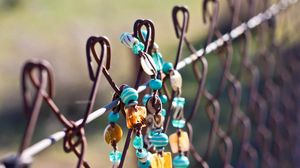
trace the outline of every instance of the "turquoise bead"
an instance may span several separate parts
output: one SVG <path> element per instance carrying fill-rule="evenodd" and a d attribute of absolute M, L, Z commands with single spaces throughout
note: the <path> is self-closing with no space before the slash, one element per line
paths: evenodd
<path fill-rule="evenodd" d="M 178 128 L 183 128 L 185 125 L 185 120 L 179 120 L 173 119 L 172 122 L 173 127 Z"/>
<path fill-rule="evenodd" d="M 166 110 L 164 109 L 161 110 L 161 114 L 164 118 L 166 115 Z"/>
<path fill-rule="evenodd" d="M 144 106 L 145 105 L 146 105 L 147 102 L 151 96 L 150 94 L 145 94 L 142 101 Z"/>
<path fill-rule="evenodd" d="M 132 36 L 133 35 L 127 32 L 125 32 L 121 34 L 120 39 L 121 43 L 130 48 L 132 48 L 135 42 L 137 42 L 137 39 L 136 39 Z"/>
<path fill-rule="evenodd" d="M 187 157 L 182 155 L 177 155 L 179 156 L 174 157 L 173 162 L 173 166 L 176 168 L 186 168 L 188 167 L 190 163 L 188 158 Z"/>
<path fill-rule="evenodd" d="M 144 49 L 144 44 L 141 42 L 137 42 L 139 43 L 135 43 L 132 48 L 133 53 L 136 55 L 138 55 L 140 51 L 143 51 Z"/>
<path fill-rule="evenodd" d="M 142 148 L 141 151 L 137 150 L 136 151 L 136 155 L 139 159 L 146 158 L 148 154 L 147 150 L 144 148 Z"/>
<path fill-rule="evenodd" d="M 156 148 L 158 148 L 165 147 L 168 143 L 168 136 L 164 133 L 155 133 L 150 139 L 151 144 Z"/>
<path fill-rule="evenodd" d="M 163 104 L 167 103 L 168 100 L 166 95 L 160 95 L 159 97 L 162 103 Z"/>
<path fill-rule="evenodd" d="M 138 100 L 138 93 L 135 89 L 128 87 L 126 88 L 122 91 L 122 92 L 120 97 L 123 103 L 126 105 L 130 104 L 130 103 Z"/>
<path fill-rule="evenodd" d="M 139 161 L 138 162 L 138 167 L 141 168 L 149 168 L 151 164 L 150 160 L 148 160 L 144 163 L 143 163 Z"/>
<path fill-rule="evenodd" d="M 115 112 L 111 111 L 108 116 L 109 123 L 110 122 L 117 122 L 119 120 L 120 116 L 118 112 Z"/>
<path fill-rule="evenodd" d="M 109 154 L 109 158 L 112 163 L 119 163 L 121 159 L 122 155 L 123 154 L 119 151 L 111 151 Z"/>
<path fill-rule="evenodd" d="M 184 107 L 185 102 L 185 98 L 181 97 L 175 97 L 173 100 L 172 105 L 176 107 Z"/>
<path fill-rule="evenodd" d="M 163 72 L 166 74 L 168 74 L 170 70 L 174 69 L 173 68 L 173 64 L 171 62 L 167 62 L 163 64 Z"/>
<path fill-rule="evenodd" d="M 142 30 L 141 32 L 144 39 L 146 40 L 148 32 L 146 31 L 148 30 Z M 141 39 L 140 38 L 140 40 L 141 40 Z"/>
<path fill-rule="evenodd" d="M 157 52 L 154 52 L 152 55 L 152 57 L 156 66 L 156 70 L 159 71 L 161 71 L 163 67 L 163 59 L 161 53 Z"/>
<path fill-rule="evenodd" d="M 153 90 L 158 90 L 162 88 L 162 81 L 158 79 L 151 79 L 149 83 L 149 87 Z"/>
<path fill-rule="evenodd" d="M 143 138 L 140 134 L 140 136 L 135 136 L 134 140 L 133 141 L 133 145 L 135 149 L 142 149 L 144 144 L 143 143 Z"/>

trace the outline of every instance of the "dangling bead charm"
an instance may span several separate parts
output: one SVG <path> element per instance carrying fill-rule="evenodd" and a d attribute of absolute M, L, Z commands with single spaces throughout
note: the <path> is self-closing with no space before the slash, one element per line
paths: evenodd
<path fill-rule="evenodd" d="M 126 87 L 122 92 L 120 97 L 122 101 L 126 106 L 130 106 L 135 105 L 137 104 L 138 96 L 138 92 L 134 89 L 130 87 Z"/>
<path fill-rule="evenodd" d="M 122 155 L 123 154 L 119 151 L 111 151 L 109 154 L 109 158 L 112 163 L 114 164 L 118 164 L 120 162 Z"/>
<path fill-rule="evenodd" d="M 179 130 L 181 131 L 174 133 L 169 136 L 169 139 L 171 150 L 173 153 L 184 152 L 189 151 L 189 144 L 190 146 L 189 138 L 187 132 Z"/>
<path fill-rule="evenodd" d="M 140 124 L 143 128 L 145 125 L 145 124 L 147 113 L 146 108 L 142 106 L 137 106 L 133 107 L 125 108 L 126 118 L 127 127 L 130 129 L 134 128 L 134 125 Z"/>
<path fill-rule="evenodd" d="M 123 133 L 122 129 L 118 124 L 114 123 L 115 124 L 110 124 L 105 128 L 104 135 L 105 142 L 108 144 L 118 143 L 121 140 Z"/>

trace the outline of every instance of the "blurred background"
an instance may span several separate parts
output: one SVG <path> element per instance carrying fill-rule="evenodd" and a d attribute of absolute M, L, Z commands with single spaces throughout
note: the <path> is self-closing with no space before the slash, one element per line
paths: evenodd
<path fill-rule="evenodd" d="M 138 1 L 134 0 L 111 1 L 99 0 L 74 1 L 68 0 L 0 0 L 0 129 L 0 158 L 17 151 L 26 122 L 21 99 L 20 76 L 22 66 L 29 58 L 39 58 L 48 60 L 54 68 L 55 77 L 55 101 L 63 112 L 71 119 L 76 120 L 82 117 L 86 106 L 85 101 L 88 97 L 92 84 L 89 80 L 85 57 L 85 43 L 90 35 L 106 36 L 110 39 L 112 50 L 112 63 L 110 74 L 118 85 L 125 83 L 133 85 L 136 69 L 133 57 L 128 49 L 120 43 L 119 37 L 122 32 L 131 32 L 135 20 L 141 18 L 150 19 L 154 22 L 156 30 L 156 41 L 160 46 L 160 50 L 165 60 L 174 62 L 178 41 L 175 34 L 171 17 L 171 13 L 173 5 L 187 5 L 190 10 L 190 23 L 187 36 L 197 48 L 201 48 L 206 38 L 208 26 L 202 22 L 202 1 L 189 1 L 171 0 L 167 1 L 151 0 Z M 108 156 L 111 146 L 105 144 L 103 140 L 103 130 L 107 124 L 106 115 L 89 124 L 86 128 L 88 142 L 87 159 L 93 167 L 110 167 L 110 162 Z M 300 5 L 297 4 L 277 17 L 276 42 L 284 44 L 285 48 L 299 47 L 299 35 L 298 31 L 300 27 L 299 10 Z M 32 167 L 74 167 L 76 163 L 76 157 L 72 154 L 64 154 L 62 147 L 62 143 L 60 142 L 36 157 Z M 47 106 L 43 107 L 33 141 L 36 142 L 54 132 L 62 129 L 61 125 L 50 112 Z M 206 138 L 208 131 L 208 121 L 204 113 L 200 113 L 194 121 L 199 121 L 193 123 L 197 130 L 194 139 L 198 142 L 197 147 L 201 152 L 201 147 L 206 144 Z M 183 96 L 187 98 L 187 111 L 192 101 L 197 85 L 192 74 L 192 69 L 188 67 L 182 71 L 184 80 Z M 208 56 L 209 66 L 209 74 L 206 86 L 214 89 L 216 79 L 220 73 L 217 59 L 212 54 Z M 106 81 L 102 80 L 95 107 L 96 109 L 110 102 L 113 93 Z M 223 33 L 227 32 L 230 28 L 228 7 L 224 0 L 220 7 L 220 17 L 218 26 Z M 131 147 L 124 167 L 131 167 L 136 165 L 134 151 Z M 220 118 L 221 125 L 228 114 L 228 110 L 224 110 Z M 250 52 L 255 53 L 255 47 L 261 44 L 253 43 Z M 122 149 L 125 137 L 124 135 L 123 142 L 119 143 L 119 148 Z M 248 6 L 244 5 L 242 11 L 246 12 Z M 258 3 L 257 12 L 261 9 Z M 184 51 L 184 55 L 188 56 L 188 52 Z"/>

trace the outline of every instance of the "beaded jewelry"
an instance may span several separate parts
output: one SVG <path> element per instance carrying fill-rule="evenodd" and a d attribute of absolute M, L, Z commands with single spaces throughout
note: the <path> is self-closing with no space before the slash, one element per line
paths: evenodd
<path fill-rule="evenodd" d="M 174 70 L 172 63 L 165 63 L 163 66 L 163 72 L 170 75 L 170 80 L 172 89 L 174 90 L 176 95 L 173 100 L 172 103 L 171 109 L 173 113 L 172 125 L 177 129 L 176 133 L 174 133 L 169 136 L 171 150 L 173 153 L 177 153 L 180 155 L 175 156 L 173 160 L 173 166 L 176 168 L 186 168 L 188 167 L 190 163 L 188 159 L 185 155 L 186 152 L 189 151 L 189 138 L 187 132 L 186 132 L 181 129 L 185 127 L 184 110 L 185 98 L 181 97 L 182 79 L 181 75 L 178 71 Z"/>

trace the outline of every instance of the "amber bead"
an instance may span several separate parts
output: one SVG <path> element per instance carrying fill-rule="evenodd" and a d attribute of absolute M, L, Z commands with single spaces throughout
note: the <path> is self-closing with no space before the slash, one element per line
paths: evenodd
<path fill-rule="evenodd" d="M 172 157 L 170 152 L 164 152 L 162 156 L 159 154 L 153 154 L 151 158 L 151 168 L 172 168 Z"/>
<path fill-rule="evenodd" d="M 173 151 L 173 153 L 177 153 L 179 152 L 179 148 L 182 152 L 190 150 L 189 149 L 190 142 L 189 139 L 187 132 L 183 131 L 180 131 L 180 135 L 179 137 L 177 132 L 170 135 L 169 137 L 169 141 L 172 153 Z"/>
<path fill-rule="evenodd" d="M 105 142 L 108 144 L 117 143 L 121 140 L 123 133 L 122 129 L 119 125 L 114 123 L 115 124 L 110 124 L 105 128 L 104 135 Z"/>
<path fill-rule="evenodd" d="M 142 106 L 137 106 L 133 107 L 125 108 L 126 118 L 127 127 L 130 129 L 131 129 L 137 124 L 142 124 L 140 125 L 145 126 L 147 113 L 146 108 Z"/>

